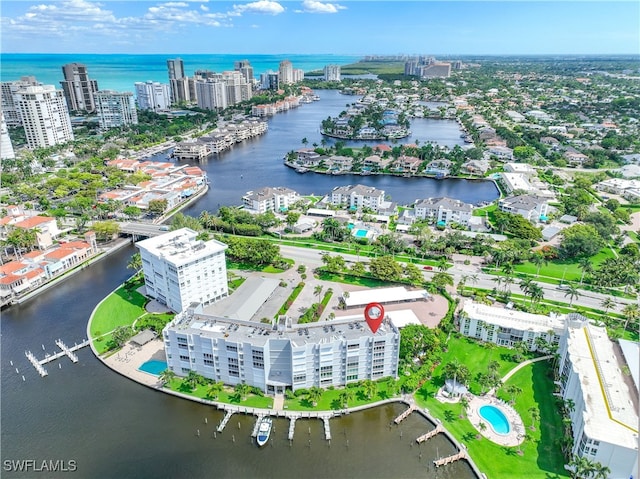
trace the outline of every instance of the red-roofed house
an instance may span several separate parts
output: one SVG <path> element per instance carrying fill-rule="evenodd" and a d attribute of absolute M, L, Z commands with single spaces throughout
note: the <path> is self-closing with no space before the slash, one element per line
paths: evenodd
<path fill-rule="evenodd" d="M 28 218 L 13 225 L 14 227 L 29 230 L 36 230 L 36 235 L 37 245 L 39 249 L 47 249 L 53 245 L 53 240 L 60 234 L 60 230 L 58 229 L 57 222 L 55 218 L 36 215 Z"/>

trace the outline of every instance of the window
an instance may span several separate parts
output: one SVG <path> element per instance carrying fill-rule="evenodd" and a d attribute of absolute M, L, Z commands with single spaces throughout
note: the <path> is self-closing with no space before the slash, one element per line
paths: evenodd
<path fill-rule="evenodd" d="M 348 351 L 352 351 L 360 349 L 359 348 L 359 344 L 349 344 L 348 347 Z"/>
<path fill-rule="evenodd" d="M 236 345 L 232 345 L 228 344 L 226 346 L 227 351 L 236 352 L 238 350 Z"/>
<path fill-rule="evenodd" d="M 306 374 L 298 374 L 293 376 L 293 382 L 296 383 L 305 383 L 306 381 Z"/>
<path fill-rule="evenodd" d="M 185 355 L 180 355 L 179 357 L 181 361 L 189 361 L 189 356 Z"/>
<path fill-rule="evenodd" d="M 264 369 L 264 356 L 263 351 L 256 350 L 252 350 L 253 367 L 256 368 L 260 369 Z"/>
<path fill-rule="evenodd" d="M 238 377 L 239 375 L 239 370 L 238 359 L 234 358 L 228 358 L 228 365 L 229 375 L 231 376 Z"/>
<path fill-rule="evenodd" d="M 332 371 L 333 367 L 331 366 L 322 366 L 320 369 L 320 376 L 321 380 L 324 379 L 328 379 L 332 378 Z"/>

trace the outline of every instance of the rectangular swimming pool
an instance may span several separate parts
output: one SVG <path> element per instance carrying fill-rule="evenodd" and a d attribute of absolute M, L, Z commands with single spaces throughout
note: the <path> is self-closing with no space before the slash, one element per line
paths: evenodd
<path fill-rule="evenodd" d="M 367 237 L 368 231 L 368 230 L 363 229 L 359 229 L 355 231 L 355 236 L 361 238 Z"/>
<path fill-rule="evenodd" d="M 138 369 L 143 372 L 157 376 L 160 376 L 161 373 L 167 369 L 167 362 L 158 360 L 149 360 L 142 364 Z"/>

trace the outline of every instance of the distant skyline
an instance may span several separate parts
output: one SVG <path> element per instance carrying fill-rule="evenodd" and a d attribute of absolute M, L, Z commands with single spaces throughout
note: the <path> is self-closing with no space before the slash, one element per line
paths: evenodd
<path fill-rule="evenodd" d="M 216 0 L 136 1 L 41 0 L 36 2 L 3 0 L 0 5 L 1 25 L 1 51 L 7 53 L 161 53 L 178 55 L 191 53 L 266 54 L 438 54 L 442 55 L 623 54 L 638 54 L 640 49 L 640 2 L 636 1 L 481 1 L 367 1 L 347 0 L 325 1 L 314 0 L 278 1 L 268 0 L 225 2 Z"/>

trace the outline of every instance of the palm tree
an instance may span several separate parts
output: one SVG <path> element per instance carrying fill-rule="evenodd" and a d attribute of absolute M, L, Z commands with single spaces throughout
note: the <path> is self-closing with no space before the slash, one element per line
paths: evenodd
<path fill-rule="evenodd" d="M 531 287 L 530 296 L 531 294 L 531 303 L 539 303 L 540 300 L 544 298 L 544 291 L 542 287 L 537 284 L 533 284 Z"/>
<path fill-rule="evenodd" d="M 598 462 L 597 461 L 594 465 L 594 469 L 593 473 L 595 474 L 593 479 L 607 479 L 611 473 L 611 471 L 609 467 L 605 466 Z"/>
<path fill-rule="evenodd" d="M 593 273 L 594 269 L 591 260 L 587 257 L 579 259 L 578 264 L 579 268 L 582 270 L 580 282 L 580 285 L 582 285 L 585 274 L 589 274 Z"/>
<path fill-rule="evenodd" d="M 221 391 L 223 390 L 223 382 L 221 381 L 216 381 L 211 384 L 206 393 L 207 398 L 216 399 Z"/>
<path fill-rule="evenodd" d="M 629 321 L 635 321 L 639 318 L 640 314 L 638 307 L 638 304 L 628 304 L 623 308 L 622 312 L 625 318 L 624 328 L 626 331 Z"/>
<path fill-rule="evenodd" d="M 318 402 L 322 396 L 324 392 L 325 391 L 321 388 L 316 386 L 313 386 L 308 390 L 307 399 L 311 402 L 314 407 L 316 407 Z"/>
<path fill-rule="evenodd" d="M 615 301 L 610 297 L 605 297 L 600 304 L 600 306 L 604 308 L 605 316 L 611 308 L 615 307 Z"/>
<path fill-rule="evenodd" d="M 370 399 L 376 394 L 377 390 L 377 384 L 371 380 L 369 379 L 368 379 L 364 381 L 362 385 L 365 396 Z"/>
<path fill-rule="evenodd" d="M 460 278 L 460 279 L 457 286 L 458 293 L 462 294 L 462 290 L 463 290 L 468 279 L 468 276 L 466 275 L 462 275 Z"/>
<path fill-rule="evenodd" d="M 142 263 L 141 256 L 139 252 L 135 252 L 131 257 L 130 260 L 127 265 L 127 268 L 133 270 L 137 272 L 141 270 L 142 268 Z"/>
<path fill-rule="evenodd" d="M 439 260 L 438 259 L 437 267 L 439 271 L 444 272 L 449 266 L 449 265 L 447 261 L 444 257 Z"/>
<path fill-rule="evenodd" d="M 540 414 L 538 409 L 534 406 L 532 406 L 528 410 L 531 416 L 532 422 L 532 423 L 530 427 L 531 430 L 535 430 L 535 425 L 540 418 Z"/>
<path fill-rule="evenodd" d="M 549 264 L 547 259 L 542 253 L 536 252 L 531 256 L 530 261 L 537 267 L 536 276 L 539 277 L 539 272 L 541 268 L 542 264 L 543 265 Z"/>
<path fill-rule="evenodd" d="M 487 427 L 486 423 L 485 423 L 481 421 L 481 422 L 478 423 L 477 427 L 480 432 L 482 432 L 486 431 Z"/>
<path fill-rule="evenodd" d="M 160 375 L 159 378 L 163 385 L 163 386 L 172 381 L 177 376 L 175 372 L 169 369 L 165 369 Z"/>
<path fill-rule="evenodd" d="M 314 289 L 314 296 L 315 294 L 318 298 L 318 303 L 320 303 L 320 297 L 322 293 L 323 289 L 323 286 L 321 285 L 316 285 Z"/>
<path fill-rule="evenodd" d="M 465 417 L 466 415 L 466 411 L 469 405 L 469 401 L 466 396 L 462 396 L 459 401 L 459 402 L 461 406 L 461 415 L 460 413 L 461 418 Z"/>
<path fill-rule="evenodd" d="M 190 370 L 186 378 L 184 379 L 184 383 L 192 390 L 196 389 L 197 385 L 201 382 L 201 376 L 195 372 L 196 371 Z"/>
<path fill-rule="evenodd" d="M 478 283 L 479 279 L 478 274 L 473 274 L 469 276 L 471 281 L 474 285 Z"/>
<path fill-rule="evenodd" d="M 453 387 L 455 392 L 456 383 L 464 383 L 468 380 L 469 374 L 469 370 L 466 365 L 462 364 L 456 359 L 446 364 L 443 371 L 446 378 L 453 378 L 454 383 Z"/>
<path fill-rule="evenodd" d="M 345 407 L 348 407 L 348 403 L 354 398 L 354 392 L 352 388 L 345 388 L 340 394 L 339 396 L 341 404 Z"/>
<path fill-rule="evenodd" d="M 573 284 L 567 284 L 567 289 L 564 296 L 566 297 L 568 296 L 570 297 L 570 301 L 569 306 L 572 306 L 573 300 L 576 299 L 582 295 L 579 292 L 577 287 Z"/>
<path fill-rule="evenodd" d="M 511 403 L 515 405 L 515 398 L 517 395 L 522 393 L 522 389 L 520 387 L 513 385 L 508 385 L 505 390 L 505 392 L 511 396 Z"/>
<path fill-rule="evenodd" d="M 344 309 L 346 309 L 347 305 L 346 304 L 347 299 L 350 297 L 350 293 L 348 291 L 344 291 L 342 295 L 342 304 L 344 305 Z"/>
<path fill-rule="evenodd" d="M 241 401 L 244 400 L 249 391 L 250 387 L 245 383 L 239 383 L 234 386 L 234 390 L 239 396 Z"/>

